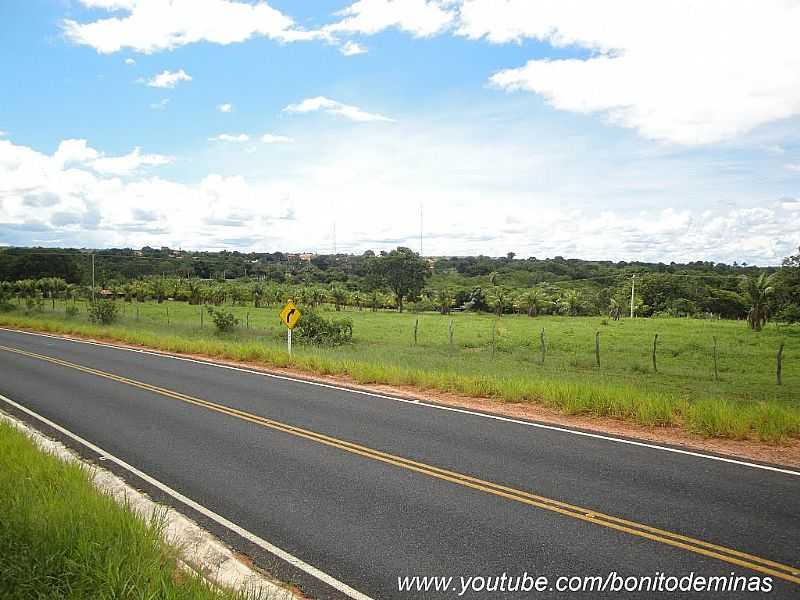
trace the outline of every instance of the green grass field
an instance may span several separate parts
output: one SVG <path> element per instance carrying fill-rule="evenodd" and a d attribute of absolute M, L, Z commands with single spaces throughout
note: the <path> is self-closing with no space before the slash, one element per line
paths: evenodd
<path fill-rule="evenodd" d="M 349 375 L 359 382 L 410 385 L 514 402 L 534 402 L 575 414 L 590 414 L 627 419 L 649 426 L 675 424 L 702 435 L 737 438 L 754 437 L 773 442 L 800 435 L 800 327 L 770 324 L 761 332 L 751 332 L 743 322 L 684 319 L 624 319 L 616 322 L 599 317 L 536 317 L 463 313 L 451 315 L 378 312 L 348 310 L 338 313 L 326 308 L 322 314 L 346 316 L 354 321 L 353 343 L 334 348 L 296 346 L 291 365 L 316 373 Z M 207 313 L 201 326 L 201 307 L 170 301 L 163 303 L 120 303 L 125 308 L 118 323 L 108 328 L 87 324 L 84 306 L 78 316 L 67 320 L 62 303 L 53 310 L 26 315 L 20 309 L 0 315 L 0 323 L 104 337 L 176 351 L 193 352 L 278 366 L 291 364 L 285 350 L 285 330 L 277 318 L 279 307 L 262 308 L 227 306 L 243 322 L 233 334 L 217 335 Z M 776 353 L 780 342 L 784 341 L 782 386 L 776 384 Z M 713 337 L 717 338 L 719 381 L 714 380 Z M 540 365 L 540 329 L 545 328 L 546 356 Z M 658 334 L 657 373 L 652 366 L 653 335 Z M 596 366 L 595 335 L 600 332 L 600 366 Z M 453 345 L 448 342 L 449 321 L 453 323 Z M 418 319 L 418 342 L 414 346 L 414 325 Z"/>
<path fill-rule="evenodd" d="M 199 576 L 178 570 L 177 549 L 165 543 L 162 534 L 164 525 L 157 518 L 149 522 L 94 488 L 88 471 L 79 465 L 66 463 L 39 450 L 28 437 L 5 422 L 0 422 L 0 565 L 0 598 L 64 600 L 110 599 L 131 600 L 232 600 L 246 596 L 213 589 Z"/>

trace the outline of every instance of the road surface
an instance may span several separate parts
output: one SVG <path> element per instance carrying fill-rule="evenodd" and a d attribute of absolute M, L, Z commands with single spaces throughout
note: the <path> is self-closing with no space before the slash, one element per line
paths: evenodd
<path fill-rule="evenodd" d="M 280 578 L 295 582 L 314 598 L 456 598 L 468 582 L 464 598 L 568 597 L 555 588 L 557 577 L 601 577 L 608 587 L 626 577 L 647 577 L 628 598 L 667 596 L 646 589 L 676 577 L 737 577 L 715 585 L 770 584 L 770 598 L 798 598 L 800 587 L 800 475 L 790 469 L 772 469 L 462 411 L 164 356 L 0 329 L 0 395 L 0 408 L 59 438 L 90 459 L 101 459 L 75 439 L 44 424 L 36 415 L 93 444 L 241 528 L 238 534 L 108 461 L 104 463 L 158 500 L 175 505 Z M 400 591 L 398 577 L 453 576 L 448 592 Z M 481 587 L 507 586 L 527 572 L 530 578 L 547 577 L 547 586 L 538 594 L 488 592 Z M 247 531 L 288 553 L 279 558 L 239 533 Z M 697 592 L 690 597 L 760 597 L 760 592 Z M 606 588 L 574 595 L 592 598 L 620 596 Z"/>

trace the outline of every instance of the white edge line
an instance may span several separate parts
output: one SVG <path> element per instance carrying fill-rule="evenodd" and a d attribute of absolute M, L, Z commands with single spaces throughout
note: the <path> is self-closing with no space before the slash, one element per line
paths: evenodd
<path fill-rule="evenodd" d="M 319 382 L 213 362 L 212 360 L 200 360 L 158 351 L 126 347 L 108 343 L 103 343 L 42 333 L 0 327 L 0 330 L 29 335 L 52 338 L 62 341 L 80 343 L 144 354 L 253 374 L 276 379 L 311 385 L 319 387 L 385 399 L 418 406 L 479 417 L 564 433 L 679 454 L 689 456 L 755 468 L 800 477 L 800 472 L 782 468 L 675 448 L 600 434 L 495 415 L 455 407 L 433 404 L 419 400 L 407 399 Z"/>
<path fill-rule="evenodd" d="M 178 492 L 165 484 L 141 471 L 119 458 L 41 415 L 0 394 L 0 400 L 31 416 L 104 457 L 123 468 L 203 515 L 304 572 L 325 583 L 349 597 L 355 600 L 373 600 L 370 597 L 341 582 L 333 577 L 276 546 Z"/>

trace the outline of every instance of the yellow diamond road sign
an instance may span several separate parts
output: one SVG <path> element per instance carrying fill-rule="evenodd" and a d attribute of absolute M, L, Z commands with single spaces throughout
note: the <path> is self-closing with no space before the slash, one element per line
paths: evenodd
<path fill-rule="evenodd" d="M 301 316 L 301 312 L 294 303 L 295 302 L 289 300 L 280 312 L 280 317 L 284 325 L 290 330 L 294 328 L 298 322 Z"/>

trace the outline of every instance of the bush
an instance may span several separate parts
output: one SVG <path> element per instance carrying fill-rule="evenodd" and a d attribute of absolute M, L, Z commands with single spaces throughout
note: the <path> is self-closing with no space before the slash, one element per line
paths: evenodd
<path fill-rule="evenodd" d="M 108 300 L 99 300 L 89 305 L 88 312 L 89 320 L 93 323 L 98 323 L 104 325 L 108 325 L 113 323 L 117 320 L 119 312 L 119 307 L 115 302 Z"/>
<path fill-rule="evenodd" d="M 208 306 L 207 310 L 215 324 L 217 331 L 221 333 L 233 331 L 235 327 L 239 324 L 239 320 L 234 316 L 232 312 L 227 312 L 221 309 L 215 309 L 214 307 Z"/>
<path fill-rule="evenodd" d="M 300 341 L 310 344 L 323 346 L 330 346 L 341 345 L 352 340 L 352 322 L 349 318 L 327 320 L 312 310 L 304 310 L 303 314 L 294 331 Z"/>
<path fill-rule="evenodd" d="M 75 318 L 79 313 L 80 312 L 78 307 L 74 304 L 71 304 L 67 306 L 65 310 L 65 314 L 66 318 Z"/>
<path fill-rule="evenodd" d="M 800 306 L 794 305 L 787 305 L 777 316 L 777 320 L 783 322 L 790 324 L 796 323 L 800 322 Z"/>

